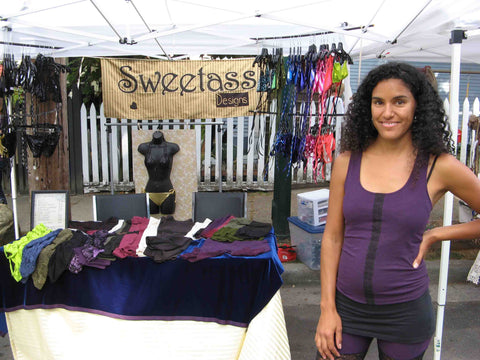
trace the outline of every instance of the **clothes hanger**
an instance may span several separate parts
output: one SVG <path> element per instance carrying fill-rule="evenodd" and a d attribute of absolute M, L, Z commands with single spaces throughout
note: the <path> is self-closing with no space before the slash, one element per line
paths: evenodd
<path fill-rule="evenodd" d="M 333 55 L 334 55 L 334 56 L 338 54 L 336 46 L 336 44 L 334 43 L 331 44 L 331 49 L 328 54 L 328 56 Z"/>
<path fill-rule="evenodd" d="M 351 66 L 353 63 L 353 61 L 349 54 L 345 51 L 343 47 L 343 44 L 344 43 L 340 42 L 338 44 L 338 50 L 339 54 L 344 62 L 346 60 Z"/>
<path fill-rule="evenodd" d="M 258 64 L 262 65 L 268 58 L 269 57 L 268 50 L 267 48 L 262 48 L 261 53 L 258 55 L 256 57 L 252 65 L 252 66 Z"/>

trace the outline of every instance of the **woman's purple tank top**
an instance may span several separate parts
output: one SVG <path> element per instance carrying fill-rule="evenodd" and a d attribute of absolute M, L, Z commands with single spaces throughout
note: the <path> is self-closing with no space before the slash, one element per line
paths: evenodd
<path fill-rule="evenodd" d="M 391 304 L 418 299 L 428 288 L 429 279 L 424 260 L 416 270 L 411 266 L 417 255 L 424 231 L 428 222 L 432 206 L 427 189 L 427 165 L 420 168 L 415 166 L 406 184 L 400 189 L 392 193 L 373 193 L 364 189 L 360 182 L 361 153 L 352 153 L 345 182 L 345 193 L 343 203 L 345 226 L 344 242 L 340 259 L 337 281 L 337 290 L 354 301 L 369 304 Z"/>

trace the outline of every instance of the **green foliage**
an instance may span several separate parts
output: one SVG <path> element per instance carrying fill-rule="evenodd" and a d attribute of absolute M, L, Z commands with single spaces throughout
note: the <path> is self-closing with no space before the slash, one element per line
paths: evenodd
<path fill-rule="evenodd" d="M 101 72 L 100 59 L 96 58 L 89 58 L 85 57 L 83 58 L 69 58 L 68 65 L 71 70 L 67 77 L 67 91 L 70 92 L 74 84 L 77 84 L 81 94 L 83 103 L 88 104 L 94 103 L 97 108 L 98 109 L 102 101 L 102 95 Z"/>
<path fill-rule="evenodd" d="M 14 109 L 22 107 L 25 101 L 25 91 L 20 87 L 15 87 L 12 96 L 12 104 Z"/>

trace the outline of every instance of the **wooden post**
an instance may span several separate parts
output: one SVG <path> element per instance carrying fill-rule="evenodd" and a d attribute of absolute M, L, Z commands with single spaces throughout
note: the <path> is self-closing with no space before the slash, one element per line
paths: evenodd
<path fill-rule="evenodd" d="M 61 73 L 60 78 L 62 101 L 62 106 L 57 113 L 55 110 L 57 104 L 52 101 L 41 103 L 34 98 L 33 110 L 39 113 L 38 119 L 29 117 L 27 121 L 42 123 L 56 124 L 58 122 L 62 127 L 58 144 L 52 156 L 48 157 L 42 156 L 34 159 L 30 150 L 28 157 L 28 176 L 29 190 L 69 190 L 69 172 L 68 135 L 67 106 L 66 79 L 66 73 Z M 66 58 L 54 59 L 58 64 L 66 64 Z M 27 96 L 27 113 L 30 113 L 30 96 Z"/>
<path fill-rule="evenodd" d="M 81 122 L 80 109 L 82 104 L 81 99 L 81 95 L 76 85 L 73 85 L 72 90 L 72 95 L 68 102 L 69 106 L 68 113 L 68 142 L 70 169 L 70 194 L 83 194 L 83 182 L 82 159 L 82 148 L 81 139 L 82 135 L 81 128 Z"/>

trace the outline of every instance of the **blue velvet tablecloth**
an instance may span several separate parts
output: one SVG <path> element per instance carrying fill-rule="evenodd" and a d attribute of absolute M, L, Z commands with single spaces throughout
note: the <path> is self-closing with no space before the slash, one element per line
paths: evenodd
<path fill-rule="evenodd" d="M 4 319 L 4 312 L 22 309 L 41 309 L 58 308 L 95 313 L 127 320 L 187 320 L 208 321 L 244 327 L 260 312 L 282 285 L 281 275 L 284 270 L 277 254 L 276 239 L 272 231 L 267 238 L 271 248 L 269 252 L 253 257 L 239 257 L 223 256 L 207 259 L 192 263 L 181 259 L 158 263 L 149 258 L 128 258 L 116 260 L 105 269 L 99 269 L 86 267 L 78 274 L 66 272 L 54 284 L 47 282 L 42 290 L 35 289 L 30 278 L 25 285 L 16 282 L 11 275 L 8 262 L 1 247 L 0 254 L 0 334 L 7 331 Z"/>

